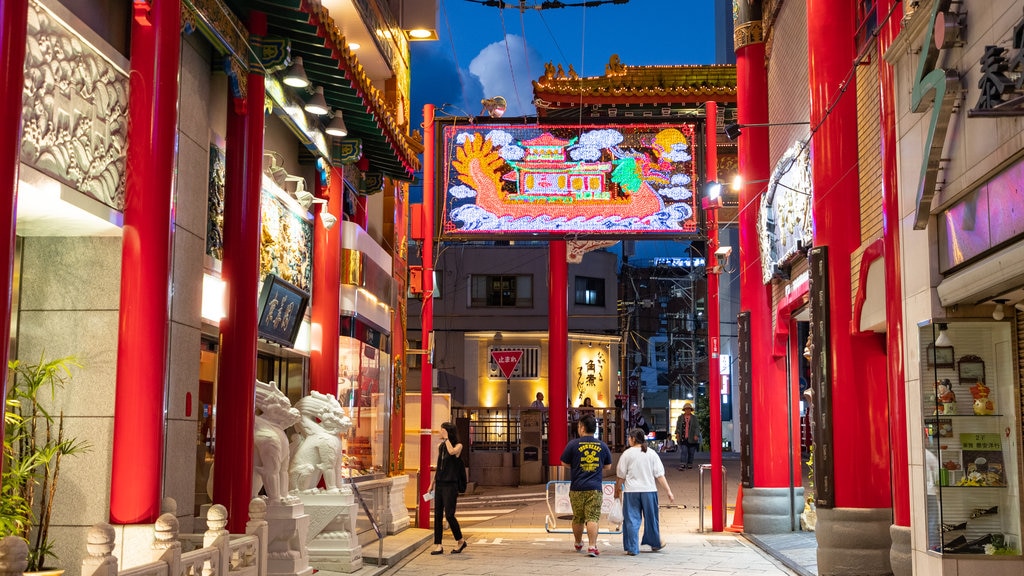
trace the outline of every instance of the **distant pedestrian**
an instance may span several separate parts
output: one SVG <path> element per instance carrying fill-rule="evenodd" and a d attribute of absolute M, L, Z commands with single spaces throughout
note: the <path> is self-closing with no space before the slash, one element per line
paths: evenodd
<path fill-rule="evenodd" d="M 531 408 L 545 408 L 544 401 L 544 394 L 539 391 L 536 394 L 536 399 L 531 404 Z"/>
<path fill-rule="evenodd" d="M 634 428 L 628 432 L 627 440 L 630 447 L 622 453 L 618 462 L 616 475 L 615 496 L 622 497 L 623 513 L 623 547 L 626 553 L 631 556 L 638 555 L 640 545 L 649 545 L 654 552 L 660 551 L 665 545 L 660 536 L 658 498 L 658 483 L 666 490 L 670 502 L 674 502 L 674 495 L 665 478 L 665 471 L 660 456 L 653 450 L 649 450 L 643 430 L 639 428 Z M 641 523 L 643 527 L 643 540 L 639 536 Z"/>
<path fill-rule="evenodd" d="M 675 431 L 676 441 L 679 447 L 680 455 L 680 461 L 679 470 L 692 469 L 694 454 L 697 450 L 701 442 L 699 427 L 696 415 L 693 414 L 693 405 L 688 403 L 684 405 L 683 412 L 677 420 Z"/>
<path fill-rule="evenodd" d="M 578 437 L 568 442 L 561 456 L 561 462 L 571 470 L 571 480 L 569 496 L 573 513 L 572 524 L 575 551 L 582 551 L 582 535 L 585 527 L 588 537 L 588 555 L 596 558 L 599 554 L 597 541 L 603 497 L 602 485 L 604 472 L 610 470 L 612 461 L 611 451 L 603 441 L 594 437 L 597 430 L 596 420 L 592 414 L 587 413 L 582 415 L 578 424 Z"/>
<path fill-rule="evenodd" d="M 431 482 L 429 492 L 434 493 L 434 549 L 432 555 L 444 554 L 442 544 L 444 521 L 446 519 L 453 536 L 456 540 L 456 547 L 450 553 L 460 555 L 467 545 L 455 514 L 459 490 L 459 474 L 465 475 L 465 469 L 460 459 L 463 446 L 458 439 L 457 431 L 453 423 L 445 422 L 440 426 L 442 442 L 439 447 L 435 474 Z"/>

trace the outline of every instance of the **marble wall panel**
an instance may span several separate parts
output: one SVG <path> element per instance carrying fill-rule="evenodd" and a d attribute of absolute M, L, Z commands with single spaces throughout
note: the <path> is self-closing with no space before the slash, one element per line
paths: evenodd
<path fill-rule="evenodd" d="M 121 261 L 121 239 L 116 237 L 28 237 L 24 243 L 20 310 L 118 310 L 119 304 Z"/>

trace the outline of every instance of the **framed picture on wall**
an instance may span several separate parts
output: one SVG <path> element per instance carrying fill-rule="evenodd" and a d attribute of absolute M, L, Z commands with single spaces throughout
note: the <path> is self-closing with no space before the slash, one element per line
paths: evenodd
<path fill-rule="evenodd" d="M 949 346 L 941 346 L 929 345 L 926 353 L 929 366 L 936 368 L 955 368 L 955 363 L 954 347 Z"/>
<path fill-rule="evenodd" d="M 958 370 L 959 380 L 961 384 L 967 384 L 981 382 L 985 382 L 985 363 L 980 357 L 972 355 L 966 355 L 961 357 L 958 363 Z"/>

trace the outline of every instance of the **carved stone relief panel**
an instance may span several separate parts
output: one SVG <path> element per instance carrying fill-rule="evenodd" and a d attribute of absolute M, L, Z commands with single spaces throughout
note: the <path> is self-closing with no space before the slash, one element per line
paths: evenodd
<path fill-rule="evenodd" d="M 127 75 L 46 8 L 33 1 L 29 11 L 22 114 L 24 128 L 20 159 L 25 163 L 116 210 L 123 211 L 126 156 L 128 87 Z"/>

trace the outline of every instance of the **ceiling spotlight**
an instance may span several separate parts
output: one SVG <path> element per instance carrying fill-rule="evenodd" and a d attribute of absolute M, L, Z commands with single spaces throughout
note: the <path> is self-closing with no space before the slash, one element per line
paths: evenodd
<path fill-rule="evenodd" d="M 482 111 L 492 118 L 498 118 L 502 117 L 507 109 L 507 101 L 501 96 L 494 96 L 496 97 L 480 100 L 484 110 Z"/>
<path fill-rule="evenodd" d="M 321 212 L 320 216 L 325 229 L 329 230 L 333 228 L 337 221 L 337 217 L 329 212 Z"/>
<path fill-rule="evenodd" d="M 935 341 L 935 346 L 945 347 L 949 347 L 953 345 L 953 344 L 947 332 L 948 326 L 946 323 L 939 323 L 938 326 L 939 330 L 939 334 Z"/>
<path fill-rule="evenodd" d="M 347 127 L 343 119 L 342 111 L 338 110 L 334 110 L 332 118 L 324 130 L 328 135 L 341 138 L 347 136 L 348 132 Z"/>
<path fill-rule="evenodd" d="M 298 88 L 302 88 L 306 87 L 310 84 L 304 69 L 301 56 L 295 56 L 293 63 L 288 69 L 283 77 L 283 81 L 286 85 Z"/>
<path fill-rule="evenodd" d="M 321 115 L 326 115 L 329 111 L 324 95 L 324 91 L 322 86 L 317 86 L 312 97 L 305 103 L 304 110 L 308 113 L 320 116 Z"/>
<path fill-rule="evenodd" d="M 1004 305 L 1007 301 L 1006 299 L 995 299 L 994 301 L 996 304 L 992 316 L 994 320 L 999 321 L 1003 320 L 1005 316 Z"/>

